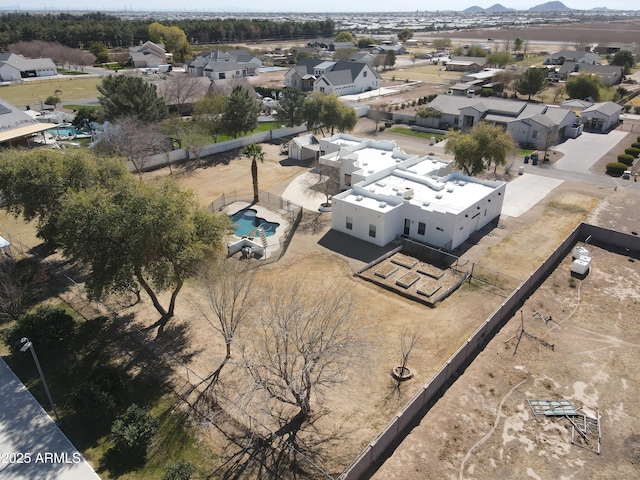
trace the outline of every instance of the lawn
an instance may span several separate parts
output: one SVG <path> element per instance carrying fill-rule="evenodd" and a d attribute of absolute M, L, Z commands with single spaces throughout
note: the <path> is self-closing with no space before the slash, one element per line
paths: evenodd
<path fill-rule="evenodd" d="M 427 140 L 429 140 L 434 136 L 437 143 L 444 138 L 444 135 L 435 133 L 425 132 L 414 130 L 404 127 L 393 127 L 389 129 L 386 132 L 403 135 L 420 138 Z"/>
<path fill-rule="evenodd" d="M 29 105 L 38 105 L 44 102 L 48 96 L 54 95 L 57 90 L 62 91 L 61 98 L 62 102 L 68 102 L 81 99 L 89 99 L 98 97 L 99 93 L 96 88 L 103 80 L 98 77 L 94 77 L 75 76 L 69 78 L 33 81 L 26 82 L 18 85 L 5 86 L 0 88 L 0 98 L 19 108 Z"/>

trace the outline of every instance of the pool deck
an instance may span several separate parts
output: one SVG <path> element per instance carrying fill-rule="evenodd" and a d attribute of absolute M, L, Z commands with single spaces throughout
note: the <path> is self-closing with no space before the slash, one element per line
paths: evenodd
<path fill-rule="evenodd" d="M 265 259 L 280 249 L 285 232 L 290 228 L 290 222 L 278 214 L 262 206 L 241 201 L 237 201 L 227 206 L 222 210 L 225 214 L 230 216 L 242 210 L 249 208 L 255 210 L 257 216 L 262 218 L 268 222 L 277 223 L 279 224 L 274 234 L 266 237 L 267 242 L 267 246 L 265 254 L 263 258 Z M 230 244 L 242 238 L 232 233 L 229 239 Z"/>

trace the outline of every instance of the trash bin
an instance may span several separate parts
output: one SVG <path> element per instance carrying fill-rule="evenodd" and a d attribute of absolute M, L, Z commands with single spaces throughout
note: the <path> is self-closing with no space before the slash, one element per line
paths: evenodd
<path fill-rule="evenodd" d="M 524 163 L 527 164 L 529 163 L 530 156 L 529 155 L 525 155 L 524 158 Z"/>
<path fill-rule="evenodd" d="M 520 166 L 518 171 L 518 175 L 523 175 L 525 170 L 525 167 L 524 166 Z"/>
<path fill-rule="evenodd" d="M 532 165 L 536 166 L 538 162 L 538 154 L 535 153 L 531 155 Z"/>

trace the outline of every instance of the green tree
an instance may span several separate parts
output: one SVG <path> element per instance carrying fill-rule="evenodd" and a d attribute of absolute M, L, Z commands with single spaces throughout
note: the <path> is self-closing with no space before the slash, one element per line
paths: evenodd
<path fill-rule="evenodd" d="M 484 57 L 488 56 L 490 52 L 483 48 L 477 45 L 470 45 L 466 50 L 464 55 L 466 56 L 473 57 Z"/>
<path fill-rule="evenodd" d="M 396 61 L 396 55 L 395 51 L 391 50 L 388 50 L 385 55 L 384 64 L 384 69 L 391 68 L 395 65 Z"/>
<path fill-rule="evenodd" d="M 636 63 L 634 54 L 632 52 L 624 50 L 619 50 L 614 56 L 610 63 L 612 65 L 619 66 L 623 67 L 623 71 L 624 75 L 628 75 L 631 73 L 631 69 L 634 68 Z"/>
<path fill-rule="evenodd" d="M 304 122 L 303 111 L 306 94 L 296 87 L 292 87 L 290 88 L 285 88 L 279 101 L 279 105 L 276 109 L 276 119 L 287 127 L 292 127 L 300 125 Z"/>
<path fill-rule="evenodd" d="M 80 107 L 77 111 L 72 123 L 75 127 L 84 128 L 88 127 L 90 123 L 99 121 L 100 117 L 100 113 L 99 109 L 88 107 Z"/>
<path fill-rule="evenodd" d="M 258 116 L 260 112 L 260 107 L 251 97 L 248 90 L 241 85 L 235 85 L 232 90 L 231 94 L 226 98 L 226 108 L 221 119 L 223 131 L 237 139 L 239 134 L 249 132 L 255 129 L 258 124 Z"/>
<path fill-rule="evenodd" d="M 337 42 L 348 42 L 355 43 L 353 36 L 350 32 L 346 31 L 341 31 L 334 37 L 334 41 Z"/>
<path fill-rule="evenodd" d="M 307 129 L 323 132 L 326 128 L 332 136 L 335 130 L 343 132 L 352 130 L 355 126 L 357 122 L 357 116 L 353 108 L 348 107 L 338 100 L 337 96 L 332 94 L 324 94 L 320 92 L 314 92 L 305 102 L 303 112 L 303 116 L 307 124 Z"/>
<path fill-rule="evenodd" d="M 226 98 L 222 94 L 214 93 L 209 93 L 195 103 L 193 116 L 195 121 L 201 128 L 206 133 L 213 138 L 214 143 L 217 142 L 217 138 L 222 129 L 222 117 L 226 109 Z"/>
<path fill-rule="evenodd" d="M 149 328 L 158 328 L 158 335 L 162 334 L 167 323 L 174 315 L 176 299 L 186 279 L 195 275 L 201 262 L 221 250 L 221 239 L 231 224 L 227 216 L 219 214 L 215 215 L 200 205 L 192 191 L 181 190 L 174 182 L 167 179 L 156 183 L 139 182 L 130 177 L 111 189 L 99 188 L 68 193 L 64 196 L 58 220 L 62 250 L 66 257 L 82 263 L 88 267 L 86 287 L 91 298 L 101 298 L 110 293 L 118 293 L 144 290 L 161 316 L 159 320 Z M 163 306 L 157 292 L 171 291 L 168 307 Z"/>
<path fill-rule="evenodd" d="M 176 61 L 182 62 L 192 54 L 185 32 L 176 25 L 170 26 L 165 26 L 157 22 L 154 22 L 149 25 L 148 31 L 150 40 L 155 43 L 163 44 L 166 51 L 172 53 Z"/>
<path fill-rule="evenodd" d="M 96 63 L 104 63 L 109 62 L 109 52 L 106 46 L 101 42 L 92 42 L 88 50 L 96 57 Z"/>
<path fill-rule="evenodd" d="M 14 326 L 5 333 L 4 340 L 11 350 L 12 354 L 15 355 L 19 352 L 21 345 L 20 340 L 25 337 L 29 338 L 38 349 L 46 352 L 58 350 L 62 349 L 63 345 L 67 345 L 73 340 L 73 336 L 75 332 L 75 320 L 62 308 L 49 305 L 42 305 L 32 312 L 24 315 L 19 318 Z"/>
<path fill-rule="evenodd" d="M 359 49 L 363 49 L 367 48 L 371 45 L 373 45 L 376 43 L 374 39 L 370 37 L 362 37 L 364 38 L 359 38 L 357 42 L 357 46 Z"/>
<path fill-rule="evenodd" d="M 109 75 L 103 79 L 101 84 L 96 87 L 101 95 L 99 101 L 104 111 L 105 118 L 110 121 L 122 116 L 133 116 L 145 122 L 158 122 L 168 116 L 168 109 L 163 99 L 157 95 L 156 86 L 139 77 L 124 75 Z"/>
<path fill-rule="evenodd" d="M 251 171 L 253 190 L 253 196 L 254 194 L 253 202 L 255 203 L 259 202 L 258 174 L 258 168 L 257 161 L 260 160 L 261 164 L 264 160 L 264 153 L 261 145 L 255 144 L 250 144 L 243 149 L 243 156 L 251 159 Z"/>
<path fill-rule="evenodd" d="M 505 67 L 504 66 L 513 62 L 513 58 L 511 54 L 507 52 L 498 52 L 490 54 L 486 58 L 486 64 L 499 68 Z"/>
<path fill-rule="evenodd" d="M 111 427 L 111 439 L 117 451 L 138 457 L 144 457 L 151 442 L 158 430 L 159 426 L 159 421 L 153 417 L 147 410 L 133 403 L 124 413 L 114 421 Z"/>
<path fill-rule="evenodd" d="M 513 51 L 517 53 L 518 52 L 523 49 L 524 42 L 520 37 L 516 37 L 513 42 Z"/>
<path fill-rule="evenodd" d="M 530 100 L 532 96 L 541 92 L 547 84 L 547 69 L 532 67 L 525 70 L 521 77 L 514 83 L 514 88 L 520 95 L 528 95 L 528 100 Z"/>
<path fill-rule="evenodd" d="M 454 155 L 455 165 L 467 175 L 472 176 L 481 174 L 493 163 L 495 172 L 497 166 L 506 164 L 507 156 L 513 151 L 515 144 L 509 132 L 505 131 L 502 127 L 493 125 L 486 122 L 478 122 L 469 132 L 451 131 L 446 135 L 447 141 L 444 152 Z"/>
<path fill-rule="evenodd" d="M 414 34 L 412 30 L 408 28 L 404 28 L 404 29 L 400 31 L 397 35 L 398 39 L 403 42 L 404 42 L 412 38 L 413 38 Z"/>
<path fill-rule="evenodd" d="M 565 91 L 568 96 L 573 99 L 585 99 L 591 97 L 594 101 L 598 101 L 600 98 L 600 93 L 602 84 L 597 76 L 584 73 L 580 73 L 579 75 L 570 77 L 565 84 Z"/>
<path fill-rule="evenodd" d="M 437 39 L 434 39 L 432 43 L 433 49 L 434 47 L 437 51 L 441 51 L 446 50 L 450 48 L 452 44 L 452 42 L 450 38 L 441 38 Z"/>
<path fill-rule="evenodd" d="M 90 152 L 78 150 L 68 150 L 64 152 L 48 149 L 25 151 L 8 150 L 0 154 L 0 189 L 6 210 L 17 217 L 21 216 L 28 222 L 35 220 L 38 237 L 48 242 L 55 244 L 58 236 L 57 219 L 63 195 L 68 191 L 74 191 L 112 185 L 130 176 L 124 162 L 120 159 L 98 157 Z"/>
<path fill-rule="evenodd" d="M 192 476 L 196 471 L 195 466 L 185 461 L 181 460 L 177 462 L 170 464 L 165 467 L 165 472 L 162 480 L 190 480 Z"/>

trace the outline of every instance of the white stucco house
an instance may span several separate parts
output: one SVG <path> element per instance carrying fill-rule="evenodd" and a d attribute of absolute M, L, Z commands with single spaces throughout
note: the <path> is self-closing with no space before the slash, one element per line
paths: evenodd
<path fill-rule="evenodd" d="M 474 232 L 483 227 L 500 215 L 504 196 L 505 182 L 482 181 L 451 171 L 450 163 L 429 155 L 424 157 L 403 152 L 394 142 L 363 139 L 341 134 L 320 141 L 321 151 L 320 163 L 340 168 L 341 183 L 346 190 L 332 197 L 332 229 L 382 247 L 402 235 L 451 251 L 460 245 Z"/>
<path fill-rule="evenodd" d="M 41 58 L 33 59 L 9 52 L 0 54 L 0 81 L 7 82 L 19 80 L 23 78 L 42 77 L 54 76 L 58 73 L 55 64 L 50 58 Z"/>
<path fill-rule="evenodd" d="M 289 70 L 285 76 L 285 87 L 298 87 L 304 91 L 316 91 L 334 94 L 338 96 L 362 93 L 366 91 L 379 89 L 381 80 L 379 74 L 367 62 L 338 61 L 326 61 L 314 59 L 304 59 Z"/>

